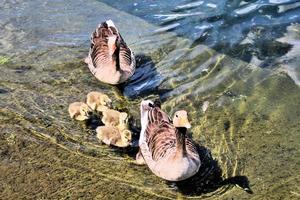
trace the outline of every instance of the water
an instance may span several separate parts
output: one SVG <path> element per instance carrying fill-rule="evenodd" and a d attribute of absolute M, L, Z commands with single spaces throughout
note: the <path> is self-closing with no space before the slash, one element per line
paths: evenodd
<path fill-rule="evenodd" d="M 125 199 L 129 198 L 142 199 L 206 198 L 211 199 L 299 199 L 299 141 L 300 137 L 299 40 L 300 36 L 299 1 L 175 1 L 171 4 L 165 1 L 139 1 L 135 2 L 107 1 L 100 2 L 91 0 L 85 1 L 27 1 L 17 0 L 0 2 L 0 109 L 1 130 L 0 139 L 0 199 L 32 198 L 36 199 L 71 198 Z M 163 109 L 171 115 L 178 109 L 188 109 L 192 127 L 190 133 L 198 144 L 203 163 L 199 174 L 191 179 L 177 184 L 166 182 L 156 177 L 144 166 L 135 166 L 133 160 L 138 148 L 116 149 L 100 145 L 95 136 L 95 131 L 87 124 L 74 121 L 69 118 L 67 111 L 68 104 L 74 101 L 84 101 L 86 93 L 95 90 L 105 92 L 114 100 L 114 106 L 130 113 L 134 127 L 139 128 L 139 103 L 142 98 L 161 98 Z M 88 52 L 90 34 L 99 22 L 112 17 L 127 42 L 137 55 L 138 69 L 129 82 L 119 87 L 109 86 L 98 82 L 90 73 L 83 61 Z"/>

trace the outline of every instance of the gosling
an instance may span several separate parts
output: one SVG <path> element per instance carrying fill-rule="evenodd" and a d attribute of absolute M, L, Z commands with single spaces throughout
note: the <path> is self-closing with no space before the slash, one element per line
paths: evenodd
<path fill-rule="evenodd" d="M 104 108 L 103 112 L 102 110 L 103 118 L 102 116 L 102 121 L 105 125 L 116 126 L 120 124 L 120 121 L 125 120 L 127 119 L 128 115 L 126 112 L 120 112 L 112 109 Z"/>
<path fill-rule="evenodd" d="M 89 113 L 91 110 L 88 105 L 82 102 L 75 102 L 70 104 L 68 109 L 70 117 L 73 119 L 75 119 L 81 121 L 87 120 L 89 117 Z"/>
<path fill-rule="evenodd" d="M 104 143 L 110 146 L 110 145 L 120 147 L 126 147 L 130 145 L 131 143 L 131 134 L 130 130 L 126 130 L 120 131 L 117 127 L 111 126 L 98 126 L 96 130 L 97 134 L 97 138 Z"/>
<path fill-rule="evenodd" d="M 93 91 L 87 94 L 87 105 L 93 110 L 99 111 L 102 112 L 106 108 L 110 108 L 111 106 L 112 101 L 107 95 L 100 92 L 97 92 Z"/>
<path fill-rule="evenodd" d="M 108 126 L 101 126 L 97 127 L 96 131 L 97 133 L 97 138 L 102 142 L 108 145 L 110 145 L 120 147 L 126 147 L 130 145 L 131 144 L 132 136 L 131 132 L 128 128 L 127 115 L 125 118 L 123 117 L 120 118 L 118 126 L 106 125 Z"/>

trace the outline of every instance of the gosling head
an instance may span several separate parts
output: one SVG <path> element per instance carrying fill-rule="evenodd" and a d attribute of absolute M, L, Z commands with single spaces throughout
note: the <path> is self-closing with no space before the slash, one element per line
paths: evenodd
<path fill-rule="evenodd" d="M 127 130 L 124 130 L 122 133 L 122 138 L 123 142 L 128 143 L 126 144 L 130 144 L 132 139 L 132 136 L 131 131 Z"/>
<path fill-rule="evenodd" d="M 191 125 L 188 119 L 188 116 L 187 111 L 183 110 L 179 110 L 181 111 L 176 111 L 174 114 L 173 121 L 173 125 L 176 127 L 184 127 L 188 129 L 191 128 Z"/>
<path fill-rule="evenodd" d="M 119 124 L 127 124 L 128 120 L 128 114 L 124 112 L 121 112 L 119 118 Z"/>
<path fill-rule="evenodd" d="M 110 108 L 111 108 L 112 105 L 112 101 L 107 95 L 103 94 L 103 95 L 100 101 L 101 101 L 101 105 L 106 106 Z"/>
<path fill-rule="evenodd" d="M 81 115 L 85 117 L 84 118 L 88 119 L 90 115 L 90 114 L 92 111 L 88 105 L 84 103 L 83 102 L 80 106 L 80 109 L 79 107 Z"/>

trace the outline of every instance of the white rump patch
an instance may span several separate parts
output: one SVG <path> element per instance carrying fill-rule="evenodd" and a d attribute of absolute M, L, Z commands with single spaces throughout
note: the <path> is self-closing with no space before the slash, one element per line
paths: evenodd
<path fill-rule="evenodd" d="M 106 22 L 109 28 L 110 27 L 115 27 L 115 26 L 112 20 L 107 20 Z"/>

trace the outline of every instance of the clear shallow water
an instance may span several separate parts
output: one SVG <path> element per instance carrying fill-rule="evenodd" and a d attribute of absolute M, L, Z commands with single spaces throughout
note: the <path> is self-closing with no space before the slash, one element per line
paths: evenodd
<path fill-rule="evenodd" d="M 285 54 L 273 55 L 272 51 L 265 57 L 278 61 L 278 65 L 269 65 L 262 67 L 254 58 L 248 63 L 240 56 L 233 56 L 206 42 L 190 37 L 174 25 L 172 31 L 164 32 L 170 24 L 164 24 L 150 1 L 146 13 L 139 2 L 135 7 L 141 10 L 139 15 L 126 8 L 127 4 L 123 3 L 117 10 L 97 1 L 57 1 L 48 2 L 42 1 L 6 1 L 1 5 L 0 22 L 1 65 L 0 82 L 1 131 L 0 146 L 1 166 L 0 183 L 1 199 L 28 198 L 89 198 L 110 199 L 114 198 L 163 199 L 171 198 L 246 199 L 297 199 L 299 195 L 299 133 L 300 129 L 299 118 L 300 114 L 299 87 L 296 83 L 299 77 L 299 47 L 299 25 L 286 21 L 277 32 L 276 41 L 293 45 Z M 95 137 L 95 132 L 87 125 L 69 119 L 67 112 L 68 103 L 84 99 L 87 92 L 94 90 L 105 92 L 113 98 L 115 106 L 130 113 L 135 126 L 139 127 L 139 104 L 141 98 L 161 98 L 163 109 L 171 114 L 176 110 L 182 108 L 189 110 L 192 125 L 191 134 L 200 146 L 203 165 L 198 175 L 190 180 L 176 185 L 168 183 L 156 177 L 146 168 L 132 164 L 137 148 L 113 149 L 99 144 Z M 102 84 L 93 78 L 82 60 L 87 54 L 90 34 L 99 22 L 111 17 L 118 26 L 123 36 L 137 54 L 138 66 L 137 72 L 128 83 L 118 88 Z M 160 15 L 169 15 L 176 7 L 181 6 L 176 12 L 182 16 L 188 7 L 196 9 L 203 4 L 199 1 L 193 2 L 179 2 L 175 5 L 156 5 Z M 262 1 L 257 1 L 239 6 L 233 10 L 250 9 L 251 5 L 266 8 L 271 6 Z M 191 30 L 197 19 L 193 15 L 182 17 Z M 249 194 L 234 184 L 252 188 L 253 194 Z M 206 112 L 202 112 L 203 102 L 210 102 Z M 256 37 L 248 33 L 246 39 L 256 41 Z M 295 1 L 289 1 L 283 5 L 294 5 Z M 206 36 L 210 40 L 220 41 L 212 36 Z M 247 27 L 247 18 L 240 18 Z M 262 16 L 257 12 L 253 12 L 251 16 Z M 204 2 L 212 7 L 214 2 Z M 182 23 L 176 18 L 174 23 Z M 276 48 L 272 46 L 263 51 Z M 218 32 L 214 24 L 213 31 Z M 223 6 L 218 4 L 217 10 Z"/>

